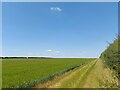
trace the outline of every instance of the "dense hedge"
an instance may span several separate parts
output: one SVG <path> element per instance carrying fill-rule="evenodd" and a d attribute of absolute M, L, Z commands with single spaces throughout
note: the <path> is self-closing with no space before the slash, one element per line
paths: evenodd
<path fill-rule="evenodd" d="M 120 36 L 118 39 L 114 40 L 114 42 L 110 44 L 109 45 L 105 51 L 101 53 L 100 59 L 101 57 L 102 61 L 103 59 L 106 64 L 107 65 L 112 69 L 115 70 L 120 81 L 120 48 L 119 50 L 120 44 Z"/>

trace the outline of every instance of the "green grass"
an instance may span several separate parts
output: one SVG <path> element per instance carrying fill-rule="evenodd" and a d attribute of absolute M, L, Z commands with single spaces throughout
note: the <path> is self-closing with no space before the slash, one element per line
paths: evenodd
<path fill-rule="evenodd" d="M 3 80 L 2 87 L 5 88 L 17 88 L 33 86 L 38 83 L 40 83 L 48 80 L 52 78 L 52 76 L 57 75 L 61 74 L 60 73 L 68 70 L 72 67 L 79 65 L 85 64 L 95 59 L 93 59 L 87 58 L 89 59 L 80 58 L 82 59 L 78 58 L 61 58 L 57 59 L 59 58 L 49 59 L 21 59 L 15 58 L 17 59 L 3 59 L 2 65 L 3 73 L 2 71 L 3 78 L 2 76 Z"/>

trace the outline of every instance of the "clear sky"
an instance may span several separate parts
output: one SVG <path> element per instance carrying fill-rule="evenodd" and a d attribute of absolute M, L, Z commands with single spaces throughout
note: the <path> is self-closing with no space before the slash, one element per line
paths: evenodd
<path fill-rule="evenodd" d="M 2 6 L 3 12 L 2 11 L 3 19 L 3 23 L 2 21 L 3 27 L 2 35 L 3 47 L 3 56 L 42 56 L 63 57 L 99 57 L 100 53 L 105 50 L 105 49 L 108 45 L 107 41 L 109 42 L 113 42 L 113 41 L 116 36 L 115 36 L 118 32 L 118 6 L 117 2 L 111 3 L 104 3 L 106 2 L 100 3 L 82 3 L 84 2 L 76 3 L 64 3 L 34 3 L 20 3 L 16 2 L 18 3 L 3 3 L 3 8 Z"/>

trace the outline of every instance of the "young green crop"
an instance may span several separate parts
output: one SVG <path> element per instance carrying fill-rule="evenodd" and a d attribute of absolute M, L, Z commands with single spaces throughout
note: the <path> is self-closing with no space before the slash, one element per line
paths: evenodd
<path fill-rule="evenodd" d="M 46 59 L 23 59 L 25 58 L 21 59 L 17 58 L 18 59 L 3 59 L 3 64 L 2 62 L 3 66 L 2 64 L 3 71 L 2 73 L 3 77 L 3 81 L 2 86 L 4 88 L 13 88 L 11 87 L 15 88 L 28 87 L 30 85 L 34 85 L 38 82 L 45 81 L 49 80 L 52 76 L 53 74 L 57 75 L 55 74 L 60 74 L 60 72 L 66 70 L 71 67 L 79 65 L 85 64 L 95 59 L 89 59 L 81 58 L 83 59 L 77 58 L 62 58 Z"/>

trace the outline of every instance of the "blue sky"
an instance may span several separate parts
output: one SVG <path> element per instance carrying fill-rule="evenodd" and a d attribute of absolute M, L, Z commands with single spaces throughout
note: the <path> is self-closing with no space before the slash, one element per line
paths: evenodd
<path fill-rule="evenodd" d="M 113 42 L 113 41 L 116 36 L 115 36 L 118 32 L 118 9 L 117 2 L 111 3 L 104 3 L 106 2 L 100 3 L 85 3 L 81 2 L 77 3 L 54 3 L 37 3 L 33 2 L 25 3 L 21 3 L 15 2 L 17 3 L 3 3 L 3 8 L 2 6 L 3 12 L 3 23 L 2 21 L 3 27 L 2 35 L 3 47 L 3 56 L 41 56 L 62 57 L 99 57 L 100 53 L 105 50 L 106 47 L 108 46 L 107 41 L 109 42 Z"/>

